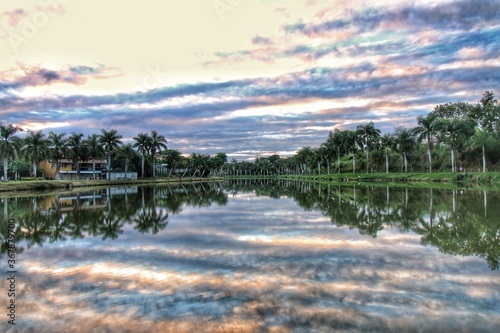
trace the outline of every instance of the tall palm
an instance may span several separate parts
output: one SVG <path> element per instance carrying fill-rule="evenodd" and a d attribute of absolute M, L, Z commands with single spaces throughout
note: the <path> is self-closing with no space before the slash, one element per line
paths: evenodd
<path fill-rule="evenodd" d="M 153 178 L 155 178 L 156 174 L 156 153 L 161 151 L 163 149 L 167 149 L 167 139 L 162 135 L 157 133 L 157 131 L 153 130 L 151 132 L 151 145 L 150 150 L 152 161 L 153 174 Z"/>
<path fill-rule="evenodd" d="M 72 158 L 73 164 L 76 168 L 77 174 L 77 178 L 81 177 L 80 176 L 81 162 L 87 155 L 87 148 L 84 140 L 83 139 L 84 136 L 83 133 L 76 133 L 72 132 L 72 135 L 69 137 L 68 142 L 69 154 Z"/>
<path fill-rule="evenodd" d="M 427 150 L 429 165 L 429 173 L 432 173 L 432 156 L 433 140 L 433 136 L 436 130 L 435 128 L 437 123 L 437 115 L 431 112 L 426 117 L 418 116 L 417 119 L 418 126 L 414 128 L 414 131 L 417 136 L 418 143 L 425 139 L 427 142 Z"/>
<path fill-rule="evenodd" d="M 357 128 L 357 132 L 361 141 L 365 147 L 366 153 L 366 172 L 369 173 L 369 163 L 370 165 L 369 156 L 369 149 L 371 145 L 376 143 L 380 137 L 380 130 L 375 127 L 373 122 L 370 122 L 365 125 L 359 125 Z"/>
<path fill-rule="evenodd" d="M 33 179 L 36 179 L 37 175 L 37 163 L 44 160 L 48 155 L 48 146 L 50 143 L 43 132 L 41 130 L 34 132 L 29 130 L 24 140 L 23 151 L 28 159 L 32 164 L 33 175 Z"/>
<path fill-rule="evenodd" d="M 8 170 L 8 163 L 9 159 L 17 157 L 20 149 L 19 140 L 15 140 L 15 134 L 23 129 L 18 126 L 11 124 L 4 125 L 0 121 L 0 155 L 3 160 L 4 176 L 4 180 L 6 181 L 8 180 L 7 176 Z"/>
<path fill-rule="evenodd" d="M 357 150 L 361 143 L 360 137 L 358 131 L 347 130 L 343 132 L 342 139 L 342 146 L 344 151 L 352 153 L 353 157 L 353 174 L 357 173 L 356 172 L 356 158 Z"/>
<path fill-rule="evenodd" d="M 465 143 L 474 133 L 474 123 L 469 120 L 461 120 L 457 119 L 449 120 L 441 119 L 436 126 L 437 126 L 438 135 L 441 142 L 448 144 L 450 148 L 451 156 L 452 172 L 456 172 L 456 155 L 457 149 L 461 149 Z"/>
<path fill-rule="evenodd" d="M 416 142 L 415 141 L 415 135 L 413 131 L 405 128 L 401 126 L 397 126 L 394 138 L 395 138 L 395 144 L 398 150 L 401 154 L 403 158 L 404 166 L 406 173 L 408 170 L 408 155 L 414 147 Z"/>
<path fill-rule="evenodd" d="M 129 162 L 136 156 L 137 156 L 135 151 L 132 146 L 133 145 L 129 143 L 120 147 L 117 151 L 117 157 L 120 158 L 124 158 L 125 160 L 125 173 L 127 177 Z"/>
<path fill-rule="evenodd" d="M 340 131 L 339 129 L 335 129 L 335 130 L 332 136 L 328 139 L 330 148 L 337 153 L 337 159 L 338 173 L 340 174 L 341 171 L 340 166 L 340 159 L 341 155 L 343 152 L 343 138 L 346 132 L 344 131 Z"/>
<path fill-rule="evenodd" d="M 144 166 L 145 162 L 145 155 L 149 153 L 151 148 L 151 139 L 147 133 L 142 133 L 142 132 L 137 135 L 137 137 L 132 138 L 136 141 L 132 147 L 137 148 L 137 149 L 141 155 L 141 177 L 144 178 L 145 174 Z"/>
<path fill-rule="evenodd" d="M 119 135 L 115 129 L 112 129 L 109 131 L 102 129 L 99 138 L 99 142 L 102 144 L 107 157 L 108 166 L 107 168 L 108 172 L 107 179 L 110 180 L 111 162 L 111 158 L 114 151 L 116 151 L 121 143 L 122 135 Z"/>
<path fill-rule="evenodd" d="M 85 141 L 85 144 L 87 147 L 89 157 L 92 158 L 92 168 L 93 174 L 92 172 L 93 177 L 91 178 L 95 179 L 95 162 L 96 158 L 101 160 L 104 154 L 104 150 L 99 140 L 99 135 L 95 134 L 91 134 L 93 135 L 89 135 Z"/>
<path fill-rule="evenodd" d="M 61 133 L 57 134 L 51 131 L 50 130 L 48 138 L 50 142 L 49 147 L 49 155 L 55 162 L 56 166 L 55 179 L 58 179 L 60 167 L 60 160 L 65 157 L 67 157 L 69 151 L 68 146 L 68 140 L 66 137 L 65 139 L 66 133 Z"/>
<path fill-rule="evenodd" d="M 471 148 L 477 148 L 481 147 L 482 151 L 482 158 L 483 172 L 486 172 L 486 160 L 485 147 L 494 142 L 494 140 L 493 136 L 491 132 L 484 130 L 479 129 L 481 128 L 476 128 L 474 136 L 470 137 L 469 143 Z"/>
<path fill-rule="evenodd" d="M 388 133 L 386 133 L 381 137 L 380 142 L 381 145 L 384 150 L 385 154 L 386 173 L 389 173 L 389 152 L 394 145 L 394 137 Z"/>

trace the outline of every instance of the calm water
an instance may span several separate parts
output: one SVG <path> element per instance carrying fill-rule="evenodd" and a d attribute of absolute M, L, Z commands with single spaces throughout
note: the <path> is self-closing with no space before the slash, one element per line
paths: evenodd
<path fill-rule="evenodd" d="M 10 218 L 16 219 L 16 305 L 16 326 L 9 325 L 3 313 L 0 331 L 15 332 L 338 332 L 500 332 L 500 193 L 466 190 L 415 189 L 356 186 L 330 186 L 307 183 L 278 181 L 186 184 L 182 187 L 134 187 L 1 199 L 2 221 L 0 232 L 3 241 L 8 233 L 5 221 Z M 6 282 L 1 291 L 2 309 L 6 304 Z M 2 272 L 7 271 L 6 253 L 2 253 Z"/>

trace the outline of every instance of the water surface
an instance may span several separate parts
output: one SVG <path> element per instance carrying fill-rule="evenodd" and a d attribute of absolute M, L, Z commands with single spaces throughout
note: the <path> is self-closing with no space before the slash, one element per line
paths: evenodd
<path fill-rule="evenodd" d="M 11 332 L 140 332 L 144 331 L 201 332 L 219 331 L 224 332 L 367 332 L 498 332 L 500 327 L 500 274 L 498 270 L 500 255 L 500 195 L 495 192 L 350 186 L 334 186 L 282 181 L 187 184 L 181 187 L 131 187 L 8 199 L 2 199 L 4 223 L 8 217 L 16 219 L 18 290 L 16 327 L 3 322 L 0 330 Z M 2 222 L 1 233 L 5 238 L 6 228 Z"/>

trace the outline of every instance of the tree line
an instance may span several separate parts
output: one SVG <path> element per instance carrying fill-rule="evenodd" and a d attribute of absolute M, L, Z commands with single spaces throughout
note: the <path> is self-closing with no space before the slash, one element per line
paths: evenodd
<path fill-rule="evenodd" d="M 226 153 L 221 152 L 213 155 L 194 153 L 186 157 L 179 150 L 167 149 L 166 137 L 154 130 L 149 133 L 139 133 L 132 143 L 123 144 L 121 135 L 114 129 L 107 131 L 103 128 L 100 134 L 91 134 L 85 138 L 84 134 L 72 132 L 71 134 L 49 132 L 47 136 L 43 131 L 28 131 L 24 138 L 17 136 L 23 129 L 13 124 L 0 123 L 0 154 L 3 164 L 3 178 L 8 180 L 8 169 L 13 170 L 13 179 L 19 179 L 20 171 L 29 171 L 33 178 L 37 178 L 37 164 L 48 159 L 55 163 L 57 175 L 62 159 L 71 159 L 79 177 L 81 161 L 93 160 L 93 175 L 95 179 L 95 160 L 107 158 L 108 179 L 110 170 L 141 171 L 141 177 L 156 177 L 157 172 L 171 176 L 180 169 L 182 178 L 186 175 L 204 177 L 218 175 L 229 175 L 316 174 L 336 172 L 356 173 L 362 170 L 367 172 L 414 171 L 425 171 L 432 172 L 446 170 L 456 171 L 480 167 L 485 173 L 488 163 L 496 163 L 500 158 L 500 107 L 492 91 L 486 91 L 478 103 L 455 102 L 438 105 L 425 116 L 417 116 L 417 126 L 409 129 L 398 125 L 393 132 L 382 134 L 373 122 L 358 126 L 355 130 L 334 129 L 319 147 L 303 147 L 293 156 L 286 158 L 276 155 L 258 158 L 253 162 L 232 160 L 228 163 Z"/>
<path fill-rule="evenodd" d="M 421 171 L 435 172 L 448 170 L 454 172 L 466 169 L 487 171 L 488 163 L 496 163 L 500 158 L 500 107 L 492 91 L 485 91 L 479 103 L 467 103 L 461 102 L 440 104 L 425 116 L 417 116 L 417 126 L 413 128 L 397 126 L 393 133 L 382 134 L 373 122 L 357 126 L 356 130 L 344 130 L 336 129 L 330 132 L 326 140 L 318 147 L 302 147 L 294 156 L 284 159 L 277 155 L 256 159 L 254 163 L 233 161 L 228 167 L 230 173 L 236 175 L 302 174 L 340 173 L 344 172 L 355 173 L 360 172 Z"/>

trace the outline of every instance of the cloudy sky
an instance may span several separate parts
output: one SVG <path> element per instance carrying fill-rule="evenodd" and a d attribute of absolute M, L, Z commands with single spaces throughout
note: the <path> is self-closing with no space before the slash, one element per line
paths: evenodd
<path fill-rule="evenodd" d="M 117 1 L 38 0 L 34 1 L 1 1 L 0 9 L 0 121 L 17 124 L 27 129 L 61 132 L 99 133 L 101 129 L 117 129 L 126 142 L 141 132 L 156 130 L 168 138 L 169 147 L 187 153 L 213 153 L 224 151 L 240 160 L 273 154 L 290 155 L 303 146 L 320 144 L 334 128 L 350 129 L 372 120 L 384 132 L 391 132 L 396 125 L 415 126 L 417 115 L 424 115 L 440 103 L 459 101 L 477 102 L 486 89 L 500 96 L 500 2 L 496 0 L 383 0 L 326 1 L 314 0 L 253 0 Z"/>

